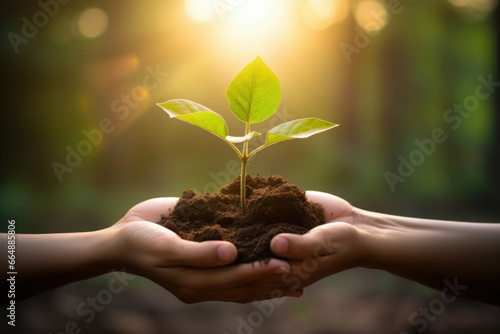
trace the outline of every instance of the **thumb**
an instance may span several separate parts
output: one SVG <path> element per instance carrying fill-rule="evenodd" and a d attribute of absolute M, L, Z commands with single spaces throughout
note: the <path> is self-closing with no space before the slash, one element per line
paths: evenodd
<path fill-rule="evenodd" d="M 178 265 L 203 268 L 223 266 L 231 263 L 235 261 L 238 253 L 236 248 L 232 243 L 224 241 L 210 241 L 198 242 L 182 240 L 176 249 L 177 251 L 174 257 Z"/>
<path fill-rule="evenodd" d="M 332 231 L 329 225 L 332 224 L 326 224 L 314 228 L 304 235 L 290 234 L 285 233 L 276 235 L 272 240 L 270 245 L 272 252 L 278 256 L 295 260 L 299 260 L 333 254 L 339 249 L 340 244 L 338 239 Z"/>

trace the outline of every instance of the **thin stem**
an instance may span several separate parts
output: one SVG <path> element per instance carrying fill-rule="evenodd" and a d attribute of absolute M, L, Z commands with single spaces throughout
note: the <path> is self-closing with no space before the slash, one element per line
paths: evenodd
<path fill-rule="evenodd" d="M 244 157 L 246 158 L 242 158 L 241 162 L 242 162 L 241 168 L 240 185 L 240 192 L 241 208 L 243 213 L 247 212 L 246 211 L 246 172 L 248 160 L 248 158 Z"/>
<path fill-rule="evenodd" d="M 248 159 L 250 159 L 254 154 L 263 149 L 269 146 L 271 145 L 268 145 L 264 144 L 259 147 L 255 149 L 249 154 L 248 155 Z"/>
<path fill-rule="evenodd" d="M 225 139 L 224 139 L 236 152 L 239 158 L 242 159 L 242 154 L 236 146 L 231 142 Z"/>
<path fill-rule="evenodd" d="M 243 213 L 247 212 L 246 211 L 246 172 L 248 160 L 249 159 L 248 154 L 248 145 L 249 139 L 248 139 L 246 140 L 245 140 L 242 152 L 242 155 L 240 156 L 242 164 L 241 170 L 240 181 L 240 192 L 241 208 Z M 246 126 L 245 137 L 250 131 L 250 122 L 246 122 Z"/>

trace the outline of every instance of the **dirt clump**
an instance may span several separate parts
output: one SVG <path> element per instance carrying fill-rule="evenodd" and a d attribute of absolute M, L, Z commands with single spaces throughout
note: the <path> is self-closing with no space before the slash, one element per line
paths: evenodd
<path fill-rule="evenodd" d="M 283 177 L 271 175 L 266 178 L 258 174 L 255 176 L 247 175 L 246 185 L 247 205 L 246 212 L 242 211 L 240 205 L 240 176 L 235 178 L 215 193 L 200 194 L 191 189 L 184 192 L 173 210 L 166 216 L 162 216 L 158 223 L 170 229 L 184 239 L 199 242 L 209 240 L 225 240 L 234 244 L 238 250 L 238 255 L 236 263 L 246 263 L 259 260 L 264 261 L 276 256 L 271 252 L 269 244 L 272 238 L 279 233 L 288 233 L 303 234 L 324 222 L 323 207 L 319 204 L 308 201 L 304 191 L 297 186 L 289 183 Z"/>

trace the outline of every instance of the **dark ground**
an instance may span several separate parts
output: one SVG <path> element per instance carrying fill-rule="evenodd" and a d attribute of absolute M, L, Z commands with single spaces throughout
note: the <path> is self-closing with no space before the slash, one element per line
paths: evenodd
<path fill-rule="evenodd" d="M 16 332 L 7 327 L 4 320 L 0 326 L 1 333 L 44 334 L 65 333 L 65 326 L 72 326 L 72 321 L 82 333 L 105 334 L 216 333 L 264 333 L 268 334 L 289 333 L 389 334 L 424 333 L 430 334 L 487 333 L 500 333 L 500 308 L 481 303 L 458 298 L 441 309 L 437 308 L 440 293 L 380 271 L 364 269 L 353 269 L 323 280 L 307 288 L 301 299 L 287 298 L 280 304 L 269 302 L 243 305 L 230 303 L 210 302 L 188 305 L 180 302 L 168 292 L 141 278 L 128 279 L 128 285 L 121 292 L 110 294 L 106 292 L 109 281 L 113 278 L 111 274 L 87 281 L 76 283 L 18 303 Z M 417 314 L 421 308 L 430 310 L 429 320 Z"/>

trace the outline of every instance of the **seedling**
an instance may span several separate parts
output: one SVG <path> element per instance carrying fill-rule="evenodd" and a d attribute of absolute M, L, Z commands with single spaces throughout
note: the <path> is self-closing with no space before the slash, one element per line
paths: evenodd
<path fill-rule="evenodd" d="M 200 127 L 223 139 L 234 149 L 241 161 L 240 193 L 241 207 L 244 213 L 246 206 L 246 172 L 249 159 L 258 152 L 271 145 L 283 141 L 298 138 L 305 138 L 338 126 L 339 125 L 316 118 L 307 118 L 290 121 L 274 127 L 267 132 L 265 143 L 249 152 L 249 141 L 253 138 L 262 134 L 250 130 L 250 125 L 266 120 L 276 112 L 280 103 L 281 95 L 279 80 L 269 67 L 258 57 L 250 63 L 233 79 L 228 88 L 226 96 L 232 111 L 238 118 L 246 124 L 245 136 L 236 137 L 230 136 L 227 125 L 223 117 L 203 105 L 185 99 L 176 99 L 156 104 L 167 112 L 171 118 L 176 118 Z M 241 150 L 235 145 L 243 143 Z"/>

